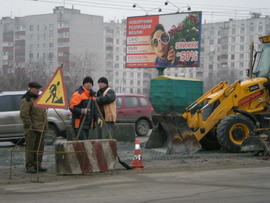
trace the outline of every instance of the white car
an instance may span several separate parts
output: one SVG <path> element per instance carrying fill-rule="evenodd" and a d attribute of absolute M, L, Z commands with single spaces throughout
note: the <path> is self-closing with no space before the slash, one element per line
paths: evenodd
<path fill-rule="evenodd" d="M 10 141 L 16 144 L 23 144 L 24 142 L 23 124 L 20 118 L 20 114 L 19 109 L 22 96 L 27 92 L 25 91 L 9 91 L 5 92 L 0 92 L 0 141 Z M 66 133 L 67 129 L 71 124 L 71 114 L 70 110 L 66 109 L 53 109 L 49 108 L 47 113 L 48 117 L 49 129 L 45 133 L 45 143 L 48 145 L 53 144 L 56 138 L 60 136 L 66 137 Z"/>

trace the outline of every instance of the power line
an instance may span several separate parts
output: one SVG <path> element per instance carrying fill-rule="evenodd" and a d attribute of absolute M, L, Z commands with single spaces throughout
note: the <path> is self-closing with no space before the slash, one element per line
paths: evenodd
<path fill-rule="evenodd" d="M 238 8 L 230 6 L 209 5 L 201 4 L 185 4 L 191 6 L 192 10 L 201 11 L 203 12 L 203 15 L 208 15 L 235 17 L 235 16 L 240 17 L 249 17 L 250 15 L 249 13 L 255 9 L 267 10 L 270 8 L 254 8 L 244 7 Z M 100 8 L 120 10 L 131 11 L 139 13 L 143 12 L 141 10 L 132 8 L 133 3 L 132 5 L 131 3 L 127 1 L 115 0 L 109 2 L 104 0 L 97 1 L 93 0 L 64 0 L 65 4 L 67 5 L 89 7 Z M 153 9 L 153 7 L 157 7 L 158 6 L 162 8 L 162 13 L 167 13 L 165 12 L 171 13 L 176 10 L 174 9 L 176 8 L 171 8 L 163 6 L 163 8 L 157 1 L 153 0 L 144 1 L 140 0 L 137 0 L 136 3 L 142 3 L 142 5 L 148 5 L 142 8 L 149 9 Z M 40 2 L 59 4 L 63 3 L 64 2 L 60 0 L 55 1 L 49 0 L 37 0 Z M 181 3 L 182 7 L 185 3 Z M 180 4 L 176 4 L 177 6 Z M 194 6 L 197 5 L 198 7 Z M 178 7 L 181 8 L 181 6 Z M 205 9 L 202 8 L 207 8 Z"/>

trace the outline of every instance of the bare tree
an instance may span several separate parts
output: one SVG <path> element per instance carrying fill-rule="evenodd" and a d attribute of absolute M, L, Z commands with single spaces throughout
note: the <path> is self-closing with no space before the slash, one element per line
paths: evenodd
<path fill-rule="evenodd" d="M 31 81 L 36 81 L 45 86 L 50 80 L 52 76 L 49 67 L 45 64 L 43 60 L 33 61 L 25 64 L 25 68 L 16 68 L 14 73 L 9 74 L 1 75 L 0 86 L 0 91 L 26 90 L 27 84 Z M 68 98 L 70 98 L 73 93 L 78 87 L 82 85 L 83 78 L 87 76 L 93 77 L 93 73 L 95 69 L 96 65 L 96 54 L 88 52 L 83 52 L 85 53 L 80 53 L 71 55 L 67 67 L 64 66 L 63 72 L 65 77 L 65 83 Z"/>
<path fill-rule="evenodd" d="M 96 63 L 96 54 L 88 52 L 85 52 L 81 54 L 74 54 L 70 56 L 68 71 L 64 72 L 66 84 L 66 88 L 68 97 L 69 99 L 73 93 L 78 87 L 82 85 L 83 78 L 87 76 L 93 77 L 93 73 L 95 69 Z"/>
<path fill-rule="evenodd" d="M 10 74 L 1 75 L 0 86 L 0 91 L 14 91 L 25 90 L 29 81 L 29 77 L 28 77 L 26 72 L 24 68 L 18 68 L 16 69 L 15 69 L 14 73 L 8 73 Z"/>

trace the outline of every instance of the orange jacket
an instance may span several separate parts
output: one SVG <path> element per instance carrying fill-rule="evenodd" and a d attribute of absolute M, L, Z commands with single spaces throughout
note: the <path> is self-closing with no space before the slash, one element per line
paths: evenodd
<path fill-rule="evenodd" d="M 84 116 L 84 114 L 81 114 L 81 109 L 86 108 L 87 108 L 88 101 L 89 102 L 91 102 L 88 108 L 92 110 L 85 116 L 87 116 L 84 123 L 84 128 L 90 128 L 91 123 L 93 120 L 96 121 L 98 116 L 97 112 L 94 106 L 94 103 L 90 100 L 90 96 L 94 96 L 95 94 L 96 93 L 92 90 L 88 90 L 82 86 L 73 94 L 73 95 L 71 99 L 70 106 L 70 110 L 72 113 L 72 123 L 74 128 L 79 128 L 80 126 L 80 124 Z"/>

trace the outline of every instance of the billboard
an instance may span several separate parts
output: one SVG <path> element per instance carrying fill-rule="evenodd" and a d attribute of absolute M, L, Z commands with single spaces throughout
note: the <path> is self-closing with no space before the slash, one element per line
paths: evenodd
<path fill-rule="evenodd" d="M 200 51 L 201 25 L 201 12 L 185 12 L 183 13 L 161 15 L 153 15 L 149 16 L 129 17 L 127 19 L 127 31 L 126 36 L 127 36 L 126 59 L 126 68 L 135 68 L 172 67 L 199 67 Z"/>

